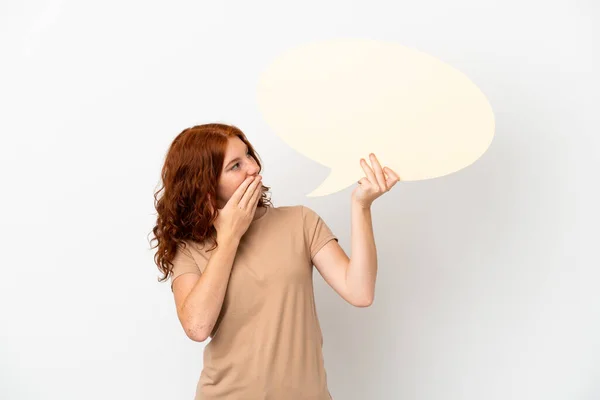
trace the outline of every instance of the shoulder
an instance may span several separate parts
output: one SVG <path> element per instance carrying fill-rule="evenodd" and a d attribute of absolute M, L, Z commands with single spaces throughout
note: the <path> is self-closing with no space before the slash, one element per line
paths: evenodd
<path fill-rule="evenodd" d="M 272 226 L 281 227 L 282 224 L 286 226 L 296 226 L 298 223 L 306 229 L 310 229 L 323 223 L 323 221 L 319 214 L 306 205 L 299 204 L 297 205 L 291 205 L 275 207 L 271 207 L 269 220 L 271 221 Z"/>
<path fill-rule="evenodd" d="M 201 243 L 193 240 L 184 240 L 183 245 L 179 244 L 179 251 L 198 262 L 198 258 L 204 259 L 208 259 L 210 255 L 209 249 L 211 248 L 210 243 L 206 242 Z"/>
<path fill-rule="evenodd" d="M 291 216 L 298 218 L 298 217 L 303 221 L 312 221 L 321 217 L 313 210 L 309 206 L 299 204 L 300 205 L 295 205 L 279 207 L 277 209 L 284 213 L 288 214 Z"/>
<path fill-rule="evenodd" d="M 301 205 L 287 205 L 289 206 L 269 207 L 271 208 L 270 212 L 277 214 L 281 216 L 287 216 L 292 217 L 303 216 L 305 212 L 305 206 Z"/>
<path fill-rule="evenodd" d="M 316 211 L 309 207 L 304 205 L 299 205 L 298 208 L 300 211 L 301 216 L 302 214 L 302 220 L 310 222 L 314 222 L 320 219 L 321 218 L 319 214 Z"/>
<path fill-rule="evenodd" d="M 286 206 L 272 207 L 271 214 L 271 221 L 279 227 L 283 224 L 287 227 L 296 226 L 299 224 L 302 226 L 310 225 L 312 221 L 319 218 L 313 210 L 306 206 L 302 205 L 288 205 Z"/>

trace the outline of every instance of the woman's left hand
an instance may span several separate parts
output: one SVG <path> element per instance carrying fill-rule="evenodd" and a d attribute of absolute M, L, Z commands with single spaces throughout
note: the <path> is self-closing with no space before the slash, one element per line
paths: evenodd
<path fill-rule="evenodd" d="M 382 168 L 374 154 L 371 152 L 370 157 L 373 170 L 365 160 L 361 158 L 360 163 L 367 176 L 362 178 L 358 182 L 359 184 L 352 193 L 352 200 L 357 202 L 358 205 L 364 208 L 369 208 L 374 200 L 390 190 L 400 179 L 398 175 L 388 167 Z"/>

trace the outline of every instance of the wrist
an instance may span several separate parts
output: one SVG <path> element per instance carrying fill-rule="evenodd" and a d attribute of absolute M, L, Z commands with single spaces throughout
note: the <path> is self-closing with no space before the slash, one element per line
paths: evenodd
<path fill-rule="evenodd" d="M 240 242 L 241 238 L 233 234 L 226 234 L 218 235 L 217 233 L 217 242 L 221 245 L 233 245 L 237 246 Z"/>
<path fill-rule="evenodd" d="M 352 207 L 357 209 L 366 210 L 371 210 L 371 204 L 366 204 L 360 201 L 353 199 L 352 198 L 351 205 Z"/>

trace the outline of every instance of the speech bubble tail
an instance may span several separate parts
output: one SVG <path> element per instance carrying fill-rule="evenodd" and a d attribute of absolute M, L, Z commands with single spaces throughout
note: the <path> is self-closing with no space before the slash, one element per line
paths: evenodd
<path fill-rule="evenodd" d="M 314 190 L 307 195 L 307 197 L 319 197 L 329 195 L 340 191 L 344 189 L 349 185 L 344 183 L 349 180 L 348 174 L 336 174 L 334 169 L 321 184 Z"/>

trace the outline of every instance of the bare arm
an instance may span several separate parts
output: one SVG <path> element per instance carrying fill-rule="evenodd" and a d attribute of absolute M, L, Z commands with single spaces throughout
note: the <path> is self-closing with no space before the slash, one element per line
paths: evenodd
<path fill-rule="evenodd" d="M 373 230 L 372 216 L 370 207 L 363 207 L 358 203 L 352 200 L 351 213 L 351 254 L 345 278 L 348 292 L 353 294 L 357 298 L 361 299 L 360 304 L 368 306 L 374 302 L 376 278 L 378 268 L 377 253 Z"/>
<path fill-rule="evenodd" d="M 211 332 L 221 311 L 233 264 L 240 240 L 233 236 L 218 238 L 218 246 L 213 252 L 203 273 L 199 275 L 189 273 L 180 276 L 173 281 L 173 287 L 178 317 L 187 336 L 194 341 L 202 342 L 207 339 Z"/>
<path fill-rule="evenodd" d="M 214 223 L 217 234 L 218 247 L 213 252 L 202 274 L 189 273 L 181 275 L 173 281 L 173 287 L 178 317 L 188 337 L 193 340 L 203 342 L 210 334 L 221 311 L 233 264 L 241 238 L 247 230 L 254 217 L 261 193 L 259 186 L 262 176 L 248 176 L 239 186 L 227 202 L 224 208 L 219 210 L 217 218 Z"/>

